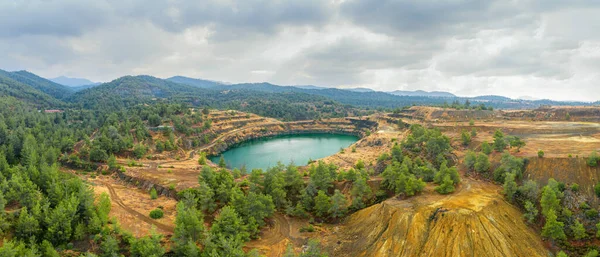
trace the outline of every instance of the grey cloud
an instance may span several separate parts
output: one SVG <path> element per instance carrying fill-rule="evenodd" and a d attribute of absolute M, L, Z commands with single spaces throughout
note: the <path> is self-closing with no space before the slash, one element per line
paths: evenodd
<path fill-rule="evenodd" d="M 32 35 L 78 36 L 89 30 L 99 27 L 105 24 L 109 18 L 106 14 L 112 8 L 103 1 L 56 0 L 43 1 L 41 0 L 32 0 L 30 1 L 0 1 L 0 10 L 2 10 L 2 15 L 0 15 L 0 37 L 14 37 Z"/>
<path fill-rule="evenodd" d="M 171 0 L 167 1 L 117 0 L 84 1 L 78 0 L 25 0 L 21 1 L 0 1 L 0 50 L 3 54 L 0 63 L 1 69 L 28 69 L 49 77 L 66 75 L 104 81 L 126 74 L 146 74 L 164 77 L 175 75 L 183 75 L 230 82 L 265 81 L 282 84 L 312 84 L 326 86 L 366 86 L 382 90 L 408 89 L 445 90 L 460 94 L 508 94 L 515 92 L 532 95 L 543 92 L 539 97 L 562 97 L 570 92 L 562 88 L 571 86 L 590 91 L 600 80 L 596 70 L 600 65 L 600 15 L 600 1 L 525 0 L 505 1 L 450 0 L 446 1 L 420 0 L 291 0 L 287 1 L 251 0 Z M 596 95 L 579 92 L 573 96 L 584 98 L 600 98 Z"/>

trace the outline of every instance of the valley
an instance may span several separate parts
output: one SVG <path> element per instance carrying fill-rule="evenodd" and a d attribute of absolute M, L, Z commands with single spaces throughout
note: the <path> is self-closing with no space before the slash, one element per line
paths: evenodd
<path fill-rule="evenodd" d="M 126 77 L 74 93 L 64 93 L 60 87 L 23 71 L 6 77 L 12 91 L 28 82 L 36 85 L 23 88 L 47 98 L 34 109 L 32 99 L 18 94 L 2 98 L 3 110 L 0 125 L 0 199 L 3 238 L 7 239 L 0 249 L 14 249 L 24 256 L 36 250 L 26 245 L 26 238 L 37 236 L 34 243 L 62 255 L 119 253 L 128 256 L 314 256 L 452 256 L 546 256 L 566 253 L 570 256 L 582 256 L 600 247 L 597 242 L 600 177 L 598 150 L 600 141 L 599 106 L 548 106 L 519 110 L 494 109 L 481 103 L 471 105 L 468 101 L 435 106 L 417 105 L 391 109 L 374 109 L 337 103 L 323 95 L 315 96 L 295 90 L 282 91 L 270 85 L 260 85 L 254 92 L 245 86 L 223 86 L 224 91 L 197 88 L 147 76 Z M 222 153 L 283 139 L 286 143 L 277 147 L 278 155 L 266 154 L 258 166 L 230 165 Z M 240 156 L 242 163 L 253 161 L 249 149 Z M 289 156 L 306 158 L 290 164 Z M 63 93 L 65 97 L 55 98 L 51 94 Z"/>

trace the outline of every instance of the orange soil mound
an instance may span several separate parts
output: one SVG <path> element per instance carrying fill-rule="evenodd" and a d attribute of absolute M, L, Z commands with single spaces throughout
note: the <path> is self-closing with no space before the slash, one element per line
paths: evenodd
<path fill-rule="evenodd" d="M 360 211 L 350 216 L 345 224 L 334 229 L 324 240 L 325 246 L 334 256 L 460 256 L 464 255 L 475 256 L 547 256 L 548 252 L 544 247 L 539 236 L 522 221 L 521 212 L 504 200 L 499 191 L 499 187 L 482 182 L 466 179 L 458 193 L 446 197 L 431 192 L 405 200 L 391 199 Z"/>

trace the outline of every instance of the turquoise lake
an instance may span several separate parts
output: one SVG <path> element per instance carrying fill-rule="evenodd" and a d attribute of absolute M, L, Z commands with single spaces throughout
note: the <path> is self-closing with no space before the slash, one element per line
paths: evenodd
<path fill-rule="evenodd" d="M 237 145 L 219 155 L 210 158 L 211 162 L 218 163 L 221 156 L 224 157 L 228 168 L 240 168 L 245 165 L 248 172 L 256 168 L 266 169 L 276 165 L 279 161 L 286 165 L 293 161 L 297 165 L 306 165 L 309 160 L 314 160 L 326 157 L 337 153 L 341 148 L 345 148 L 356 142 L 359 138 L 355 136 L 336 134 L 303 134 L 301 135 L 288 135 L 264 138 L 247 141 Z"/>

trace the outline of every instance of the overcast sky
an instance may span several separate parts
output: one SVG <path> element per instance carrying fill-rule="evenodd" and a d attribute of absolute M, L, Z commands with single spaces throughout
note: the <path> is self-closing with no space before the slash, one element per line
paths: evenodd
<path fill-rule="evenodd" d="M 230 82 L 268 82 L 287 85 L 313 85 L 333 87 L 368 87 L 380 91 L 403 90 L 442 90 L 465 96 L 496 94 L 512 97 L 528 96 L 564 100 L 600 101 L 600 1 L 556 0 L 453 0 L 443 1 L 421 0 L 299 0 L 277 1 L 247 0 L 98 0 L 92 1 L 70 0 L 2 0 L 0 4 L 0 52 L 0 69 L 11 70 L 25 69 L 46 77 L 68 76 L 85 78 L 95 81 L 108 81 L 124 75 L 146 74 L 164 78 L 176 75 Z"/>

